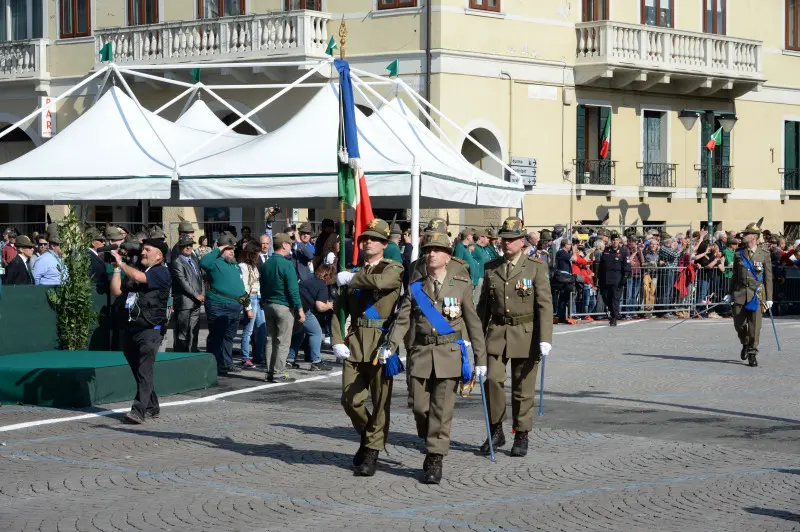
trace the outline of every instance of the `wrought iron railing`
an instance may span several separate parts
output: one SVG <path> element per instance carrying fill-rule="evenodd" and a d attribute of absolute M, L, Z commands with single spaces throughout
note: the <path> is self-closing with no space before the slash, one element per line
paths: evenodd
<path fill-rule="evenodd" d="M 789 168 L 783 170 L 783 190 L 792 191 L 800 191 L 800 168 Z"/>
<path fill-rule="evenodd" d="M 636 166 L 640 169 L 641 177 L 641 186 L 648 187 L 674 188 L 676 185 L 675 174 L 676 176 L 676 164 L 668 163 L 638 162 Z"/>
<path fill-rule="evenodd" d="M 729 189 L 733 188 L 732 181 L 733 166 L 725 165 L 714 165 L 712 168 L 712 188 Z M 699 168 L 700 174 L 700 187 L 703 188 L 707 187 L 708 172 L 706 167 L 704 166 Z"/>
<path fill-rule="evenodd" d="M 598 160 L 572 160 L 575 166 L 576 176 L 576 184 L 583 185 L 615 185 L 614 170 L 616 161 L 612 161 L 607 159 L 600 159 Z"/>

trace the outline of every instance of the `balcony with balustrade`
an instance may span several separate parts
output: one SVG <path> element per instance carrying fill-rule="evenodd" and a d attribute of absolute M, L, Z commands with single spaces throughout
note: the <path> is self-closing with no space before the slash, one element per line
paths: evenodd
<path fill-rule="evenodd" d="M 224 62 L 267 60 L 285 60 L 300 61 L 308 59 L 324 58 L 329 38 L 327 26 L 331 14 L 306 10 L 276 12 L 230 17 L 169 22 L 95 30 L 96 61 L 99 68 L 99 53 L 108 41 L 112 43 L 114 62 L 120 65 L 168 65 L 179 63 Z"/>
<path fill-rule="evenodd" d="M 640 198 L 644 198 L 654 195 L 666 196 L 668 200 L 672 198 L 677 189 L 676 178 L 676 174 L 677 164 L 660 162 L 637 162 L 637 167 L 640 172 L 640 179 L 639 192 Z"/>
<path fill-rule="evenodd" d="M 721 197 L 726 201 L 734 189 L 733 182 L 733 166 L 728 165 L 714 164 L 711 169 L 712 183 L 712 194 Z M 705 164 L 699 164 L 694 167 L 699 176 L 697 194 L 699 198 L 707 198 L 708 170 Z"/>
<path fill-rule="evenodd" d="M 587 160 L 573 160 L 573 164 L 575 169 L 575 188 L 577 196 L 583 196 L 590 192 L 597 193 L 610 197 L 615 187 L 615 175 L 616 161 L 605 159 L 591 159 Z"/>
<path fill-rule="evenodd" d="M 576 24 L 575 85 L 628 90 L 675 93 L 690 96 L 718 96 L 734 98 L 758 89 L 766 81 L 762 68 L 762 42 L 714 34 L 692 32 L 668 28 L 608 21 L 597 21 Z"/>
<path fill-rule="evenodd" d="M 0 43 L 0 81 L 28 80 L 37 81 L 44 79 L 49 79 L 46 56 L 46 41 L 41 39 L 8 41 Z"/>

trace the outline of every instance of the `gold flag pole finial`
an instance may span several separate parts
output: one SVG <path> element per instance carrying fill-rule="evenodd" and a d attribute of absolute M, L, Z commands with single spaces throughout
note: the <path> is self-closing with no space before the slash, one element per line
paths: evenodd
<path fill-rule="evenodd" d="M 346 52 L 347 34 L 348 34 L 346 25 L 345 20 L 343 14 L 338 33 L 340 40 L 339 45 L 340 53 L 340 59 L 345 59 Z"/>

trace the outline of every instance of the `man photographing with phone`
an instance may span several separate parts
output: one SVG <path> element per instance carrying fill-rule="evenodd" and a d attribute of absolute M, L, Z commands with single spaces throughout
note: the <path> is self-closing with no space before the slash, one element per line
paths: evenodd
<path fill-rule="evenodd" d="M 169 249 L 162 240 L 147 239 L 143 243 L 140 260 L 137 267 L 126 264 L 116 250 L 109 252 L 114 265 L 111 281 L 111 294 L 116 297 L 122 297 L 124 304 L 120 309 L 119 323 L 124 327 L 123 351 L 137 384 L 137 393 L 130 411 L 125 417 L 127 421 L 137 424 L 143 423 L 147 417 L 158 417 L 160 410 L 158 398 L 154 389 L 154 367 L 157 353 L 161 343 L 163 330 L 169 320 L 168 309 L 171 287 L 171 276 L 164 262 Z M 123 272 L 126 280 L 122 281 Z"/>

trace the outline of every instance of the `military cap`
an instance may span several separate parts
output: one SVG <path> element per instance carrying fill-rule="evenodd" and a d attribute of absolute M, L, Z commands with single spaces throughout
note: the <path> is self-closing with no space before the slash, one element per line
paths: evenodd
<path fill-rule="evenodd" d="M 287 233 L 276 233 L 273 238 L 273 245 L 282 245 L 286 243 L 290 244 L 294 243 L 295 239 Z"/>
<path fill-rule="evenodd" d="M 498 238 L 497 234 L 497 230 L 493 228 L 489 228 L 486 232 L 488 237 L 491 239 L 493 239 Z"/>
<path fill-rule="evenodd" d="M 19 235 L 16 240 L 15 245 L 18 248 L 34 248 L 34 244 L 30 238 L 26 235 Z"/>
<path fill-rule="evenodd" d="M 47 236 L 48 242 L 57 244 L 61 243 L 59 232 L 59 228 L 57 224 L 54 223 L 47 226 Z"/>
<path fill-rule="evenodd" d="M 616 231 L 612 231 L 609 236 L 609 239 L 614 240 L 612 239 L 620 238 L 621 235 Z"/>
<path fill-rule="evenodd" d="M 196 230 L 192 223 L 188 221 L 181 221 L 178 225 L 178 232 L 181 233 L 192 233 Z"/>
<path fill-rule="evenodd" d="M 149 239 L 166 239 L 166 236 L 163 230 L 160 226 L 156 225 L 150 230 L 149 235 Z"/>
<path fill-rule="evenodd" d="M 313 233 L 312 225 L 308 222 L 303 222 L 298 226 L 297 231 L 300 233 L 307 233 L 309 234 Z"/>
<path fill-rule="evenodd" d="M 108 226 L 105 230 L 105 236 L 106 240 L 113 241 L 117 241 L 124 240 L 125 236 L 123 232 L 119 227 L 113 226 Z"/>
<path fill-rule="evenodd" d="M 444 219 L 440 218 L 432 218 L 428 223 L 425 228 L 424 233 L 432 233 L 436 232 L 446 234 L 447 232 L 447 225 Z"/>
<path fill-rule="evenodd" d="M 217 245 L 219 248 L 226 247 L 236 247 L 236 239 L 232 233 L 225 231 L 220 234 L 217 241 Z"/>
<path fill-rule="evenodd" d="M 513 239 L 524 237 L 526 236 L 523 221 L 517 217 L 509 217 L 504 221 L 498 235 L 502 238 Z"/>
<path fill-rule="evenodd" d="M 13 228 L 9 227 L 6 227 L 3 232 L 3 235 L 7 235 L 15 232 Z"/>
<path fill-rule="evenodd" d="M 178 242 L 178 247 L 192 246 L 196 243 L 195 242 L 192 237 L 187 234 L 182 234 L 179 239 Z"/>
<path fill-rule="evenodd" d="M 438 248 L 443 249 L 450 253 L 452 252 L 450 241 L 446 234 L 442 233 L 431 233 L 426 237 L 422 246 L 421 246 L 423 250 L 433 248 Z"/>
<path fill-rule="evenodd" d="M 489 233 L 487 229 L 485 228 L 476 228 L 475 237 L 475 239 L 482 237 L 489 237 Z"/>
<path fill-rule="evenodd" d="M 392 223 L 390 227 L 390 231 L 391 235 L 403 235 L 403 231 L 398 223 Z"/>
<path fill-rule="evenodd" d="M 662 240 L 672 239 L 674 237 L 665 231 L 663 231 L 659 233 Z"/>
<path fill-rule="evenodd" d="M 378 218 L 374 218 L 367 226 L 366 230 L 362 232 L 359 238 L 369 236 L 381 239 L 387 242 L 391 233 L 388 222 Z"/>
<path fill-rule="evenodd" d="M 105 239 L 97 228 L 93 227 L 89 227 L 86 231 L 85 234 L 89 237 L 90 241 L 104 241 Z"/>
<path fill-rule="evenodd" d="M 743 234 L 753 234 L 760 235 L 763 231 L 758 227 L 756 223 L 749 223 L 743 232 Z"/>
<path fill-rule="evenodd" d="M 540 241 L 544 242 L 545 241 L 552 241 L 553 239 L 551 231 L 547 229 L 543 229 L 540 233 Z"/>

